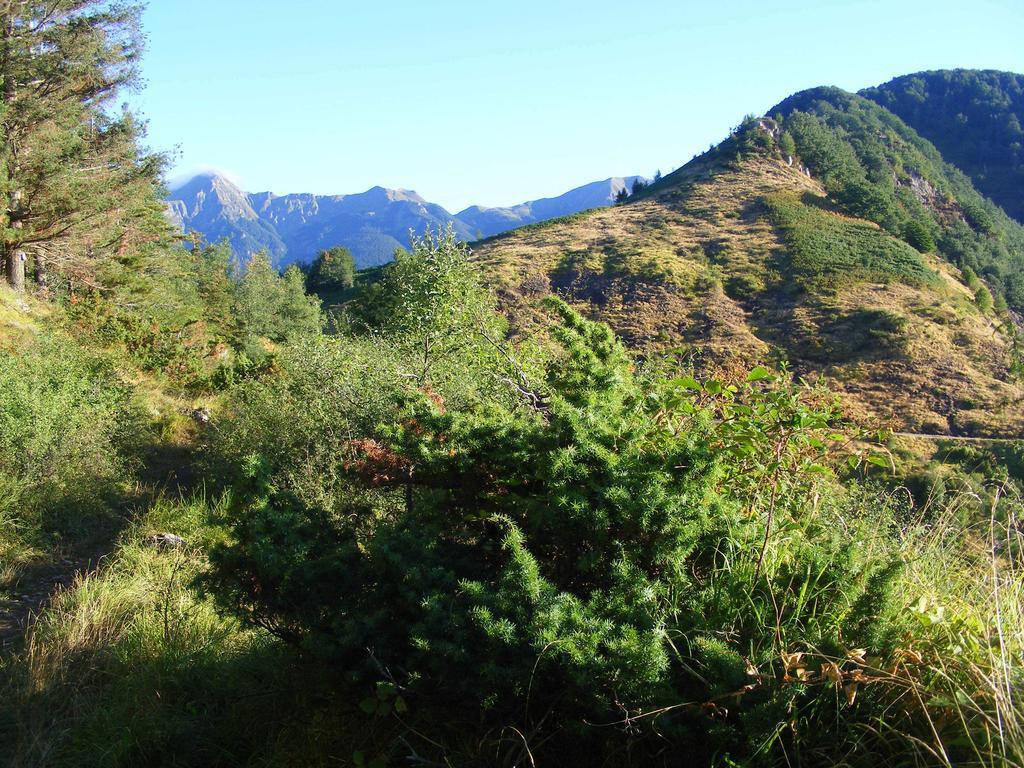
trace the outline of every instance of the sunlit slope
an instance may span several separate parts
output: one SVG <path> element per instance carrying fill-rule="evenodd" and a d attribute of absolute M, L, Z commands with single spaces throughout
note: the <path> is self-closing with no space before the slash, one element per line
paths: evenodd
<path fill-rule="evenodd" d="M 665 178 L 648 196 L 626 204 L 522 229 L 479 244 L 475 252 L 516 324 L 526 328 L 535 314 L 536 297 L 557 291 L 589 315 L 609 322 L 629 343 L 642 350 L 685 346 L 699 365 L 712 369 L 786 360 L 801 375 L 823 374 L 843 396 L 850 411 L 861 417 L 888 420 L 901 429 L 924 432 L 996 436 L 1022 434 L 1022 387 L 1008 375 L 1012 349 L 995 313 L 984 313 L 954 267 L 939 254 L 924 254 L 869 221 L 842 215 L 814 175 L 780 151 L 773 121 L 754 121 L 712 152 Z"/>

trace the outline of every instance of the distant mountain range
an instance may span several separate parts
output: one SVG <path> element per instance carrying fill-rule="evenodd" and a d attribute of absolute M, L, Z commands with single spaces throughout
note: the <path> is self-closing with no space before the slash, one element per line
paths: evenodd
<path fill-rule="evenodd" d="M 390 261 L 396 248 L 407 247 L 410 232 L 421 233 L 428 227 L 443 227 L 450 223 L 459 237 L 470 242 L 533 223 L 611 204 L 621 189 L 631 187 L 637 176 L 615 177 L 582 186 L 557 197 L 530 201 L 509 208 L 473 206 L 453 215 L 439 205 L 428 202 L 413 191 L 376 187 L 359 194 L 337 195 L 246 193 L 222 175 L 206 172 L 173 189 L 168 198 L 169 215 L 182 230 L 200 232 L 210 243 L 226 239 L 242 260 L 261 250 L 267 251 L 276 265 L 311 262 L 320 250 L 341 245 L 351 250 L 360 269 Z"/>

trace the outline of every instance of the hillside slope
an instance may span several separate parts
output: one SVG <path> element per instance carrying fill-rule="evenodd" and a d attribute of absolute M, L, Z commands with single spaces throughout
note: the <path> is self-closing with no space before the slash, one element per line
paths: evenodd
<path fill-rule="evenodd" d="M 923 254 L 871 221 L 842 214 L 816 173 L 780 150 L 781 129 L 771 119 L 750 122 L 718 148 L 668 176 L 639 201 L 518 230 L 479 244 L 476 254 L 513 318 L 528 327 L 536 296 L 558 291 L 589 315 L 607 321 L 636 348 L 657 350 L 683 344 L 698 364 L 711 369 L 786 359 L 798 375 L 824 375 L 858 417 L 886 420 L 908 431 L 982 435 L 1020 435 L 1024 424 L 1020 406 L 1024 390 L 1008 376 L 1012 350 L 996 316 L 984 313 L 956 269 L 939 254 Z"/>

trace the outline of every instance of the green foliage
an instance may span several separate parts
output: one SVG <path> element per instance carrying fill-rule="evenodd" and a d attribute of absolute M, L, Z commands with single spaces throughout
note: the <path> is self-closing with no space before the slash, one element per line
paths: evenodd
<path fill-rule="evenodd" d="M 541 385 L 545 394 L 529 407 L 491 403 L 462 411 L 447 410 L 436 396 L 409 397 L 403 413 L 373 441 L 357 441 L 348 468 L 349 480 L 365 490 L 395 488 L 381 499 L 388 513 L 371 514 L 365 494 L 356 493 L 331 514 L 255 482 L 233 515 L 234 546 L 213 552 L 217 593 L 251 621 L 304 641 L 307 647 L 368 666 L 367 647 L 379 663 L 406 671 L 417 690 L 436 696 L 458 694 L 508 714 L 509 696 L 525 696 L 535 672 L 550 683 L 533 692 L 541 711 L 551 705 L 589 710 L 616 694 L 643 702 L 669 665 L 663 638 L 669 596 L 686 587 L 686 575 L 680 566 L 702 531 L 711 502 L 706 489 L 713 464 L 699 445 L 699 430 L 672 437 L 644 414 L 644 401 L 622 348 L 606 327 L 586 322 L 559 303 L 563 324 L 553 331 L 564 351 L 548 365 Z M 268 550 L 263 535 L 275 542 Z"/>
<path fill-rule="evenodd" d="M 834 88 L 817 88 L 797 94 L 777 106 L 784 115 L 784 128 L 794 136 L 797 152 L 845 213 L 873 221 L 922 252 L 935 251 L 960 267 L 971 266 L 981 272 L 995 293 L 1004 295 L 1010 307 L 1024 307 L 1024 229 L 978 193 L 964 174 L 947 164 L 935 148 L 893 114 L 866 99 Z"/>
<path fill-rule="evenodd" d="M 911 220 L 904 225 L 903 238 L 912 246 L 922 253 L 930 253 L 935 251 L 936 247 L 935 239 L 927 227 L 919 221 Z"/>
<path fill-rule="evenodd" d="M 786 272 L 802 289 L 810 291 L 834 291 L 851 282 L 882 282 L 899 281 L 912 285 L 930 284 L 937 280 L 935 273 L 925 265 L 917 251 L 875 227 L 834 215 L 816 204 L 814 199 L 805 202 L 791 195 L 777 194 L 765 199 L 773 222 L 783 231 L 789 250 Z"/>
<path fill-rule="evenodd" d="M 195 242 L 189 252 L 191 259 L 191 271 L 200 305 L 199 315 L 209 327 L 211 335 L 218 339 L 230 339 L 236 330 L 235 296 L 237 285 L 235 277 L 235 265 L 233 253 L 227 243 L 222 242 L 211 246 L 205 246 Z"/>
<path fill-rule="evenodd" d="M 936 146 L 947 160 L 968 174 L 978 189 L 1020 222 L 1024 222 L 1024 198 L 1020 193 L 1024 180 L 1024 133 L 1020 124 L 1024 117 L 1024 76 L 1007 72 L 963 70 L 946 70 L 920 73 L 897 78 L 881 86 L 863 91 L 863 95 L 893 112 Z"/>
<path fill-rule="evenodd" d="M 394 418 L 403 389 L 402 378 L 403 367 L 399 355 L 373 339 L 330 336 L 300 339 L 284 348 L 275 360 L 276 369 L 242 382 L 233 393 L 230 417 L 222 424 L 211 462 L 223 479 L 227 469 L 245 470 L 250 453 L 258 450 L 262 466 L 276 485 L 310 506 L 337 507 L 337 496 L 349 493 L 343 465 L 352 457 L 351 440 L 373 435 L 378 425 Z"/>
<path fill-rule="evenodd" d="M 310 268 L 307 280 L 307 284 L 310 292 L 323 296 L 330 296 L 353 287 L 355 279 L 355 263 L 354 258 L 349 250 L 343 247 L 335 247 L 320 252 Z"/>
<path fill-rule="evenodd" d="M 788 131 L 783 131 L 779 139 L 779 148 L 784 155 L 791 158 L 795 156 L 797 152 L 796 142 L 795 141 L 792 134 Z"/>
<path fill-rule="evenodd" d="M 119 483 L 128 479 L 128 458 L 144 421 L 132 403 L 129 389 L 119 381 L 110 360 L 82 349 L 64 336 L 55 335 L 43 337 L 21 353 L 0 353 L 0 560 L 0 580 L 17 575 L 4 570 L 67 539 L 74 541 L 84 537 L 93 528 L 102 528 Z"/>
<path fill-rule="evenodd" d="M 39 290 L 55 287 L 64 291 L 81 284 L 95 286 L 107 261 L 117 261 L 125 252 L 156 240 L 168 240 L 171 234 L 157 187 L 164 159 L 146 155 L 140 146 L 144 128 L 128 110 L 117 111 L 116 100 L 123 87 L 134 84 L 141 45 L 140 6 L 96 0 L 58 0 L 45 5 L 22 3 L 5 9 L 1 35 L 4 54 L 0 69 L 4 84 L 0 154 L 0 195 L 4 199 L 1 233 L 9 283 L 20 289 L 24 281 L 24 264 L 31 263 Z"/>
<path fill-rule="evenodd" d="M 281 342 L 296 334 L 319 332 L 322 327 L 322 319 L 319 301 L 306 295 L 304 278 L 298 267 L 292 266 L 281 276 L 271 265 L 268 257 L 262 253 L 254 256 L 248 263 L 236 289 L 234 312 L 237 319 L 240 339 L 263 338 L 273 341 Z"/>
<path fill-rule="evenodd" d="M 457 239 L 450 225 L 444 232 L 427 231 L 421 238 L 413 238 L 411 251 L 396 253 L 395 261 L 384 268 L 378 280 L 365 284 L 347 308 L 355 330 L 371 336 L 386 337 L 401 357 L 408 377 L 422 385 L 442 386 L 449 375 L 449 363 L 469 357 L 484 361 L 496 355 L 496 343 L 503 338 L 506 322 L 497 312 L 494 296 L 484 288 L 468 247 Z M 463 362 L 455 377 L 466 376 L 467 365 Z"/>
<path fill-rule="evenodd" d="M 986 286 L 982 285 L 975 290 L 975 300 L 980 310 L 985 314 L 990 314 L 994 308 L 994 301 L 991 293 Z"/>

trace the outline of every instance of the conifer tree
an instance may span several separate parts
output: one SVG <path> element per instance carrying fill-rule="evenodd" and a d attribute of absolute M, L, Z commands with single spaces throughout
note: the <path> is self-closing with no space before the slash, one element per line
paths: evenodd
<path fill-rule="evenodd" d="M 17 291 L 25 288 L 26 266 L 31 262 L 37 284 L 44 288 L 52 271 L 79 285 L 98 288 L 104 257 L 121 257 L 140 243 L 168 235 L 156 186 L 162 158 L 141 153 L 138 142 L 143 129 L 127 110 L 116 115 L 110 107 L 122 89 L 135 83 L 142 40 L 139 25 L 141 6 L 103 0 L 53 0 L 46 2 L 3 0 L 0 4 L 0 191 L 2 198 L 2 251 L 7 281 Z"/>

